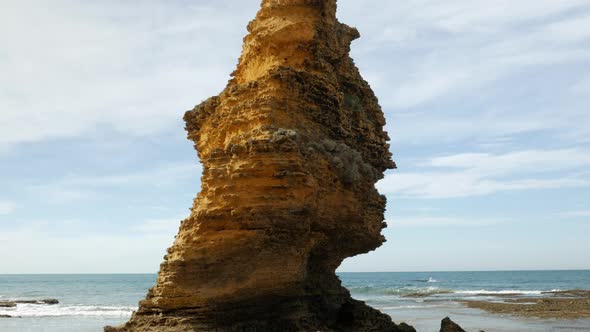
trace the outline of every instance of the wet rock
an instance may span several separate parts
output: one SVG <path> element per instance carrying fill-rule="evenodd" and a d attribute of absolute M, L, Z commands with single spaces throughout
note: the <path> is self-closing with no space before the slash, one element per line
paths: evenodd
<path fill-rule="evenodd" d="M 5 307 L 3 308 L 12 307 L 16 307 L 17 305 L 17 303 L 12 301 L 0 301 L 0 307 Z"/>
<path fill-rule="evenodd" d="M 23 304 L 43 304 L 52 305 L 57 304 L 60 302 L 56 299 L 42 299 L 40 300 L 15 300 L 8 303 Z M 2 301 L 1 303 L 0 301 L 0 307 L 1 305 Z"/>
<path fill-rule="evenodd" d="M 40 301 L 42 302 L 42 303 L 51 305 L 58 304 L 59 304 L 59 301 L 56 299 L 45 299 Z"/>
<path fill-rule="evenodd" d="M 400 332 L 416 332 L 416 330 L 411 326 L 405 323 L 401 323 L 400 322 L 399 327 Z"/>
<path fill-rule="evenodd" d="M 448 317 L 447 317 L 442 320 L 440 332 L 465 332 L 459 325 L 454 322 Z"/>

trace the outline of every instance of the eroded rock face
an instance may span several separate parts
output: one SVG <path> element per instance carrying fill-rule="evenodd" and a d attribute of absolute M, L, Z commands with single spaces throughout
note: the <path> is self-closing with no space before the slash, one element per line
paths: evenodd
<path fill-rule="evenodd" d="M 185 114 L 186 128 L 203 164 L 202 188 L 194 202 L 191 215 L 182 222 L 177 238 L 162 263 L 157 282 L 128 323 L 120 328 L 106 328 L 114 331 L 402 331 L 388 316 L 352 299 L 335 274 L 335 270 L 345 258 L 374 250 L 383 243 L 385 198 L 373 187 L 386 170 L 394 167 L 383 127 L 386 122 L 376 98 L 367 83 L 363 80 L 349 55 L 351 41 L 359 37 L 358 31 L 336 21 L 336 0 L 264 0 L 256 17 L 249 25 L 238 67 L 221 95 L 209 99 Z"/>

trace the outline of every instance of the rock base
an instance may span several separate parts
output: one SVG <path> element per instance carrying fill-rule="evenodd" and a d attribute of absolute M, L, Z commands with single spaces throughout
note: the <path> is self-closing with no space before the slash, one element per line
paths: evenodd
<path fill-rule="evenodd" d="M 250 302 L 250 308 L 225 308 L 216 314 L 199 314 L 198 309 L 172 313 L 154 312 L 150 313 L 144 312 L 135 312 L 129 323 L 119 327 L 105 327 L 104 332 L 174 332 L 185 331 L 252 332 L 293 332 L 297 331 L 348 332 L 415 332 L 412 327 L 404 323 L 398 325 L 392 322 L 389 316 L 368 306 L 363 302 L 348 298 L 340 307 L 335 310 L 320 312 L 312 310 L 322 306 L 318 301 L 304 299 L 287 301 L 279 304 L 280 299 L 275 299 L 275 303 L 253 307 Z M 288 308 L 292 308 L 290 313 L 282 312 Z"/>

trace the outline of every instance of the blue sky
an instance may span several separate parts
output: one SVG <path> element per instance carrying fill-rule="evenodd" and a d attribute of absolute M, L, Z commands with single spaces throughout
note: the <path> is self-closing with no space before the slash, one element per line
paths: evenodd
<path fill-rule="evenodd" d="M 413 271 L 515 269 L 590 269 L 590 110 L 590 2 L 586 0 L 477 0 L 339 1 L 339 20 L 359 29 L 363 37 L 353 43 L 353 58 L 377 94 L 385 112 L 394 155 L 399 169 L 389 173 L 377 186 L 388 198 L 386 244 L 373 253 L 345 260 L 341 271 Z M 222 90 L 237 62 L 247 22 L 255 16 L 259 0 L 179 1 L 57 1 L 7 0 L 0 14 L 0 239 L 0 273 L 74 273 L 155 272 L 200 186 L 200 167 L 191 144 L 185 138 L 181 117 L 186 110 Z"/>

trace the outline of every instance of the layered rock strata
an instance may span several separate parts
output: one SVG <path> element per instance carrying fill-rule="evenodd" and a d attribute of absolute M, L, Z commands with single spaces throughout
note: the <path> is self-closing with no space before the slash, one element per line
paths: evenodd
<path fill-rule="evenodd" d="M 219 96 L 212 97 L 185 114 L 186 128 L 203 164 L 202 188 L 194 202 L 191 215 L 181 223 L 180 230 L 160 269 L 157 282 L 128 323 L 108 331 L 412 331 L 411 326 L 394 324 L 389 317 L 353 299 L 334 273 L 345 258 L 374 250 L 383 243 L 385 198 L 373 186 L 383 175 L 384 171 L 395 167 L 388 148 L 384 116 L 375 96 L 349 57 L 350 43 L 360 35 L 357 30 L 340 23 L 336 20 L 336 0 L 264 0 L 256 17 L 249 25 L 238 66 L 227 86 Z"/>

